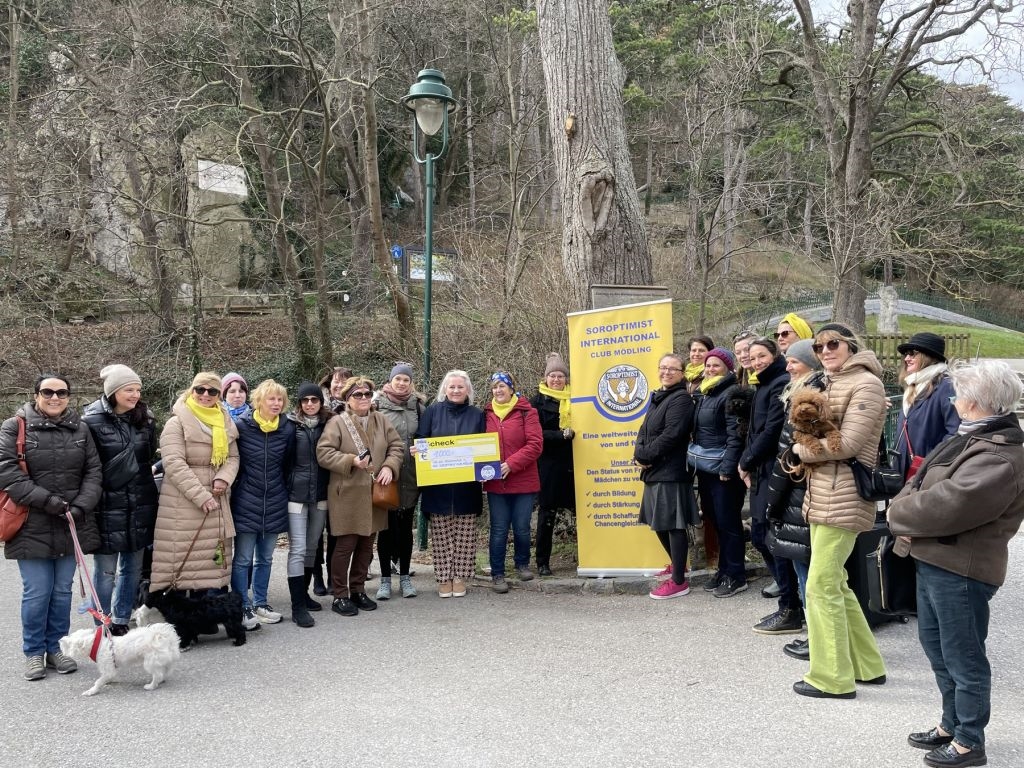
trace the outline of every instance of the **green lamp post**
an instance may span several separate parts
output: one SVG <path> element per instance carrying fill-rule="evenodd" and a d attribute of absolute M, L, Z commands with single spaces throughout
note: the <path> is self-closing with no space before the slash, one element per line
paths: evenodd
<path fill-rule="evenodd" d="M 443 73 L 436 69 L 423 69 L 418 74 L 416 83 L 411 86 L 407 95 L 402 98 L 402 104 L 416 115 L 413 126 L 413 152 L 416 162 L 425 166 L 426 185 L 425 206 L 425 236 L 424 249 L 425 265 L 424 288 L 424 313 L 423 388 L 429 392 L 431 369 L 432 254 L 433 220 L 433 202 L 435 194 L 434 161 L 443 157 L 447 149 L 448 131 L 448 115 L 457 105 L 450 88 L 446 85 Z M 441 134 L 441 149 L 436 155 L 426 150 L 430 137 Z M 419 137 L 420 131 L 424 136 L 422 149 Z"/>
<path fill-rule="evenodd" d="M 402 99 L 404 106 L 414 113 L 413 134 L 413 154 L 416 162 L 425 166 L 426 188 L 424 216 L 425 220 L 424 263 L 424 314 L 423 385 L 424 391 L 430 391 L 431 363 L 432 264 L 433 206 L 435 191 L 434 161 L 444 156 L 447 149 L 448 129 L 448 114 L 455 109 L 456 103 L 441 71 L 436 69 L 424 69 L 419 72 L 416 81 Z M 424 514 L 417 512 L 417 536 L 419 548 L 424 551 L 427 546 L 427 528 Z M 429 137 L 441 134 L 441 150 L 435 155 L 428 151 L 421 154 L 419 133 L 424 133 L 423 150 L 428 146 Z"/>

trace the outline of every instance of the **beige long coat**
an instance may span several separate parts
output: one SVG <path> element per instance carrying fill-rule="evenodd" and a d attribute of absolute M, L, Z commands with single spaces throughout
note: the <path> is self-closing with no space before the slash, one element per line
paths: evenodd
<path fill-rule="evenodd" d="M 810 458 L 802 446 L 797 449 L 802 460 L 811 470 L 803 505 L 803 514 L 808 523 L 827 525 L 857 532 L 871 530 L 875 520 L 875 503 L 863 500 L 858 494 L 852 472 L 846 460 L 855 456 L 865 466 L 874 467 L 877 462 L 877 450 L 884 425 L 887 402 L 881 378 L 882 368 L 874 352 L 867 350 L 852 355 L 837 373 L 827 375 L 825 390 L 834 420 L 839 423 L 842 440 L 839 449 L 834 453 L 829 451 L 825 438 L 819 441 L 822 449 L 819 455 Z"/>
<path fill-rule="evenodd" d="M 211 466 L 212 434 L 209 428 L 202 424 L 179 398 L 161 434 L 160 445 L 165 475 L 161 490 L 155 533 L 151 586 L 151 591 L 171 586 L 178 589 L 220 588 L 227 585 L 230 579 L 234 531 L 230 509 L 230 487 L 239 469 L 239 456 L 237 446 L 238 431 L 225 410 L 224 415 L 229 444 L 229 454 L 223 465 L 216 469 Z M 220 499 L 220 511 L 208 514 L 202 512 L 202 506 L 213 497 L 212 488 L 215 479 L 225 480 L 229 489 Z M 219 541 L 225 542 L 222 565 L 214 561 Z M 193 548 L 184 561 L 191 544 Z"/>
<path fill-rule="evenodd" d="M 369 536 L 387 527 L 387 511 L 373 507 L 371 503 L 371 477 L 369 472 L 354 467 L 358 450 L 342 415 L 328 421 L 317 447 L 317 457 L 319 464 L 330 472 L 328 494 L 329 531 L 334 536 L 350 534 Z M 394 481 L 398 483 L 406 445 L 395 428 L 386 417 L 371 410 L 365 431 L 360 426 L 360 419 L 353 415 L 352 420 L 365 446 L 370 449 L 374 472 L 386 466 L 392 470 Z"/>

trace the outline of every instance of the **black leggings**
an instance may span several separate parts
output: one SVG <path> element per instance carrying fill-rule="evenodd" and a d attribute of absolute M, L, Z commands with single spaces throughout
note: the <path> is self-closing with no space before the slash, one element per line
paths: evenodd
<path fill-rule="evenodd" d="M 686 580 L 686 566 L 688 550 L 688 537 L 686 529 L 673 529 L 668 531 L 656 531 L 657 537 L 670 557 L 672 566 L 672 582 L 681 586 Z"/>
<path fill-rule="evenodd" d="M 413 532 L 413 526 L 415 515 L 415 507 L 403 509 L 393 509 L 388 511 L 388 528 L 379 532 L 377 542 L 378 555 L 380 563 L 382 577 L 390 578 L 392 574 L 391 564 L 393 559 L 397 559 L 399 563 L 399 575 L 409 575 L 414 537 Z"/>

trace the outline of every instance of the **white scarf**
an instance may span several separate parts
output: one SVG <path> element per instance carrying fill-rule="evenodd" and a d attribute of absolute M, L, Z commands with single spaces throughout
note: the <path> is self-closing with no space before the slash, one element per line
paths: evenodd
<path fill-rule="evenodd" d="M 903 397 L 903 412 L 905 417 L 917 398 L 918 392 L 947 372 L 948 366 L 944 363 L 937 363 L 905 376 L 904 382 L 906 386 Z"/>

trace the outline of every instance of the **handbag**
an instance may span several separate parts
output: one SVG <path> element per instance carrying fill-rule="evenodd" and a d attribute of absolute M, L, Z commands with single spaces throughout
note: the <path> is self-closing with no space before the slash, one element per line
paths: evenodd
<path fill-rule="evenodd" d="M 102 485 L 105 491 L 118 491 L 126 486 L 139 475 L 140 469 L 135 453 L 134 444 L 130 442 L 128 446 L 104 465 L 102 472 Z"/>
<path fill-rule="evenodd" d="M 923 463 L 924 457 L 915 455 L 910 440 L 906 421 L 904 421 L 903 430 L 903 435 L 906 441 L 910 458 L 910 463 L 906 473 L 905 480 L 908 482 L 915 476 Z"/>
<path fill-rule="evenodd" d="M 877 462 L 875 467 L 867 467 L 854 457 L 848 459 L 847 463 L 851 468 L 858 494 L 864 500 L 873 502 L 888 501 L 900 492 L 905 484 L 904 475 L 891 459 L 886 444 L 884 432 L 879 441 Z"/>
<path fill-rule="evenodd" d="M 726 448 L 705 448 L 691 441 L 687 447 L 687 464 L 693 469 L 712 474 L 718 475 L 726 452 Z"/>
<path fill-rule="evenodd" d="M 0 494 L 0 542 L 8 542 L 18 533 L 27 517 L 28 511 L 28 506 L 14 501 L 4 489 Z M 26 435 L 25 430 L 25 419 L 18 415 L 18 432 L 16 442 L 16 452 L 19 467 L 25 475 L 29 474 L 26 461 L 25 450 Z"/>
<path fill-rule="evenodd" d="M 384 509 L 399 508 L 399 489 L 395 478 L 386 486 L 377 481 L 376 475 L 371 473 L 371 502 L 373 507 Z M 364 453 L 366 447 L 348 413 L 342 412 L 340 416 L 345 423 L 356 446 L 357 453 Z"/>
<path fill-rule="evenodd" d="M 917 614 L 916 591 L 916 568 L 913 558 L 895 555 L 894 549 L 896 538 L 891 535 L 882 535 L 875 551 L 867 554 L 867 583 L 869 608 L 874 612 L 890 616 L 908 616 Z"/>

